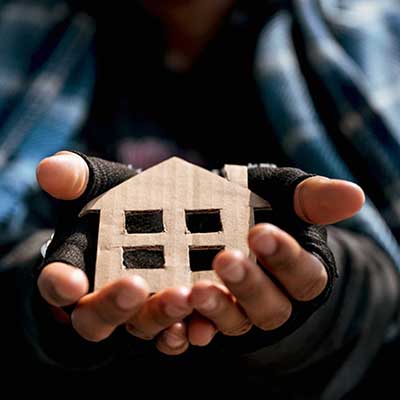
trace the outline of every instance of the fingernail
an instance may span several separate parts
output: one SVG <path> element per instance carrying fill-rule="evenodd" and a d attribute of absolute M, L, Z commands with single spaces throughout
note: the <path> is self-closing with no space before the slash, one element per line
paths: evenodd
<path fill-rule="evenodd" d="M 185 338 L 183 338 L 174 334 L 169 333 L 165 333 L 164 336 L 166 344 L 171 348 L 175 348 L 174 349 L 182 347 L 185 343 Z"/>
<path fill-rule="evenodd" d="M 221 269 L 220 273 L 223 279 L 229 282 L 236 283 L 238 283 L 243 280 L 245 275 L 245 271 L 242 265 L 235 263 L 233 264 L 229 264 L 225 266 L 225 267 Z"/>
<path fill-rule="evenodd" d="M 179 317 L 184 316 L 187 312 L 187 310 L 173 305 L 167 304 L 165 307 L 165 312 L 171 317 Z"/>
<path fill-rule="evenodd" d="M 121 289 L 118 293 L 116 297 L 116 302 L 117 304 L 121 309 L 128 310 L 132 308 L 136 305 L 137 301 L 137 299 L 135 295 L 132 291 L 128 290 Z"/>
<path fill-rule="evenodd" d="M 260 254 L 266 256 L 270 256 L 277 252 L 278 243 L 272 232 L 272 229 L 269 229 L 259 233 L 252 240 L 253 250 Z"/>

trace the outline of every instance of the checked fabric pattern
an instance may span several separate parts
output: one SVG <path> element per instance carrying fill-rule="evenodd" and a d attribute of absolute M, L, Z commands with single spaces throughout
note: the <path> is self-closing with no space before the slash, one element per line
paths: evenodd
<path fill-rule="evenodd" d="M 271 17 L 266 17 L 265 25 L 259 37 L 254 63 L 254 73 L 266 113 L 283 148 L 296 166 L 308 172 L 357 181 L 361 174 L 374 188 L 363 210 L 345 225 L 375 239 L 392 257 L 400 268 L 400 252 L 397 236 L 400 226 L 400 76 L 400 4 L 395 0 L 277 0 L 280 9 Z M 87 116 L 96 76 L 93 43 L 95 32 L 95 22 L 85 14 L 72 14 L 64 0 L 6 0 L 0 2 L 0 202 L 1 241 L 22 235 L 29 219 L 29 209 L 26 199 L 28 192 L 36 190 L 35 167 L 40 159 L 64 148 L 71 146 Z"/>

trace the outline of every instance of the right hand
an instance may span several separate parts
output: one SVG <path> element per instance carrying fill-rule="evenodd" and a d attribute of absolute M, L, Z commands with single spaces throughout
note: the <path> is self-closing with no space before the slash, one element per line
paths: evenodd
<path fill-rule="evenodd" d="M 155 338 L 158 350 L 166 354 L 173 355 L 183 353 L 189 345 L 186 333 L 186 325 L 183 319 L 192 313 L 193 309 L 189 302 L 190 289 L 184 287 L 168 288 L 150 297 L 147 283 L 139 276 L 129 277 L 113 282 L 100 290 L 88 294 L 89 285 L 88 278 L 82 270 L 63 262 L 51 262 L 43 268 L 38 279 L 38 286 L 42 297 L 51 305 L 60 309 L 65 306 L 76 304 L 70 319 L 75 330 L 86 340 L 97 342 L 109 337 L 118 325 L 125 324 L 130 333 L 140 338 L 147 340 Z M 37 169 L 37 177 L 40 187 L 55 198 L 62 200 L 73 201 L 80 198 L 87 188 L 89 180 L 89 169 L 84 159 L 75 153 L 64 151 L 41 161 Z M 215 332 L 210 329 L 210 341 Z"/>

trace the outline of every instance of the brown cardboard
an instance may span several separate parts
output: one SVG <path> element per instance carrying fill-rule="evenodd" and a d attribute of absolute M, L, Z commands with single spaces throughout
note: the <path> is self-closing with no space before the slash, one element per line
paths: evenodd
<path fill-rule="evenodd" d="M 209 171 L 178 158 L 173 157 L 131 178 L 88 203 L 82 211 L 81 215 L 93 211 L 100 211 L 100 219 L 95 280 L 95 289 L 101 288 L 108 282 L 130 274 L 137 274 L 147 280 L 153 293 L 166 287 L 180 285 L 191 286 L 193 282 L 199 279 L 207 279 L 220 282 L 214 271 L 191 272 L 189 262 L 189 249 L 222 246 L 226 249 L 238 249 L 249 255 L 247 240 L 248 229 L 253 225 L 253 208 L 269 208 L 269 203 L 247 189 L 247 168 L 238 166 L 225 166 L 226 175 L 232 182 Z M 160 233 L 126 233 L 125 224 L 125 211 L 148 211 L 151 210 L 162 210 L 163 216 L 164 231 Z M 161 246 L 164 251 L 165 267 L 156 269 L 127 269 L 123 264 L 123 248 L 155 249 Z M 219 210 L 223 231 L 204 233 L 191 233 L 187 229 L 185 211 L 193 210 Z"/>

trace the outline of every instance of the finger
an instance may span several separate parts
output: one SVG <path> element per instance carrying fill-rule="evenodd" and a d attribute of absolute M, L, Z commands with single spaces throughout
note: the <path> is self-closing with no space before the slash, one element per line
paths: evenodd
<path fill-rule="evenodd" d="M 213 267 L 228 288 L 236 298 L 238 302 L 244 310 L 247 316 L 252 323 L 263 330 L 269 330 L 276 329 L 289 319 L 292 309 L 290 300 L 261 269 L 260 267 L 240 252 L 235 250 L 221 252 L 216 256 L 213 263 Z"/>
<path fill-rule="evenodd" d="M 294 195 L 294 207 L 296 214 L 306 222 L 314 224 L 331 224 L 345 219 L 350 217 L 360 210 L 365 200 L 364 192 L 359 186 L 349 181 L 334 179 L 330 179 L 318 176 L 315 176 L 304 180 L 297 186 Z"/>
<path fill-rule="evenodd" d="M 211 321 L 200 314 L 195 310 L 190 317 L 188 321 L 187 334 L 190 344 L 197 346 L 205 346 L 209 344 L 217 332 L 217 328 L 215 326 Z"/>
<path fill-rule="evenodd" d="M 71 200 L 76 199 L 82 195 L 87 187 L 89 176 L 89 169 L 82 157 L 74 153 L 66 151 L 62 151 L 50 157 L 43 159 L 39 164 L 36 172 L 38 182 L 42 189 L 57 199 L 66 200 Z"/>
<path fill-rule="evenodd" d="M 169 355 L 177 355 L 181 354 L 185 352 L 189 346 L 189 342 L 187 336 L 187 325 L 183 322 L 177 322 L 162 332 L 157 339 L 156 346 L 160 352 Z"/>
<path fill-rule="evenodd" d="M 88 292 L 89 283 L 87 278 L 83 271 L 70 265 L 59 262 L 55 262 L 47 265 L 42 271 L 38 279 L 38 287 L 42 297 L 50 304 L 59 307 L 65 306 L 76 303 L 78 300 Z"/>
<path fill-rule="evenodd" d="M 325 288 L 327 284 L 328 278 L 327 272 L 320 260 L 310 253 L 303 249 L 295 239 L 284 231 L 273 225 L 269 224 L 258 224 L 250 230 L 249 237 L 249 245 L 263 266 L 271 272 L 285 288 L 292 297 L 301 301 L 307 301 L 312 299 L 319 295 Z"/>
<path fill-rule="evenodd" d="M 242 310 L 234 300 L 227 290 L 223 290 L 220 286 L 217 286 L 210 282 L 204 281 L 199 281 L 193 286 L 190 300 L 193 307 L 206 318 L 210 319 L 219 331 L 226 335 L 237 336 L 245 333 L 250 329 L 252 324 Z"/>
<path fill-rule="evenodd" d="M 193 309 L 189 303 L 189 296 L 190 290 L 184 286 L 177 288 L 169 288 L 157 293 L 153 296 L 149 298 L 140 311 L 129 320 L 126 326 L 127 330 L 132 334 L 143 339 L 148 340 L 152 339 L 163 330 L 180 321 L 192 312 Z"/>
<path fill-rule="evenodd" d="M 128 320 L 141 307 L 148 297 L 149 291 L 146 283 L 140 276 L 130 276 L 110 284 L 100 290 L 86 296 L 81 299 L 71 315 L 72 324 L 75 329 L 81 336 L 87 340 L 97 342 L 106 338 L 113 332 L 115 328 Z"/>

